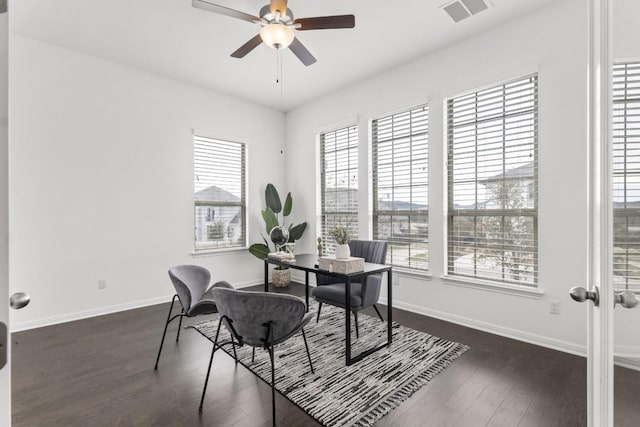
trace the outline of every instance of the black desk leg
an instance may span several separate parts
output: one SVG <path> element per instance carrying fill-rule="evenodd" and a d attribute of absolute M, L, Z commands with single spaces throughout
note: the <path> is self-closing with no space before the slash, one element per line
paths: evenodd
<path fill-rule="evenodd" d="M 350 294 L 350 289 L 351 285 L 349 276 L 345 281 L 345 342 L 345 346 L 346 366 L 350 366 L 352 364 L 351 355 L 351 341 L 350 318 L 351 311 Z"/>
<path fill-rule="evenodd" d="M 268 287 L 268 264 L 265 260 L 264 262 L 264 291 L 267 292 L 268 292 L 269 288 Z"/>
<path fill-rule="evenodd" d="M 309 272 L 307 271 L 305 271 L 305 294 L 306 308 L 306 312 L 309 312 Z"/>
<path fill-rule="evenodd" d="M 388 323 L 387 327 L 388 331 L 388 345 L 392 344 L 392 269 L 387 272 L 388 283 L 387 284 L 388 291 L 387 304 L 387 311 Z"/>

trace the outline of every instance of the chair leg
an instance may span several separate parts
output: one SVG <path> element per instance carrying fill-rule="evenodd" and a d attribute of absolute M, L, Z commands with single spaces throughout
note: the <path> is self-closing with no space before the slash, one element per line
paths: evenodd
<path fill-rule="evenodd" d="M 178 330 L 176 338 L 176 343 L 177 341 L 178 343 L 181 330 L 181 326 L 182 322 L 184 316 L 180 316 L 179 324 L 178 329 Z M 184 307 L 180 313 L 184 315 Z"/>
<path fill-rule="evenodd" d="M 255 360 L 255 347 L 252 347 L 252 364 Z"/>
<path fill-rule="evenodd" d="M 373 306 L 381 321 L 384 322 L 384 320 L 379 310 L 375 304 Z"/>
<path fill-rule="evenodd" d="M 233 336 L 231 337 L 233 352 L 236 366 L 238 363 L 238 359 L 236 351 L 235 338 L 234 340 Z"/>
<path fill-rule="evenodd" d="M 268 351 L 269 349 L 269 353 L 271 364 L 271 383 L 272 405 L 272 425 L 275 427 L 276 425 L 276 419 L 275 396 L 275 377 L 274 354 L 274 350 L 272 345 L 270 345 Z"/>
<path fill-rule="evenodd" d="M 304 330 L 305 329 L 301 329 L 302 334 L 305 345 L 306 350 L 310 367 L 312 373 L 315 373 L 314 370 L 310 354 Z"/>
<path fill-rule="evenodd" d="M 359 336 L 358 319 L 358 313 L 357 311 L 353 311 L 354 316 L 355 320 L 355 325 L 356 337 L 358 340 Z"/>
<path fill-rule="evenodd" d="M 316 323 L 318 323 L 319 322 L 320 314 L 322 306 L 322 302 L 319 303 L 319 304 L 317 316 Z"/>
<path fill-rule="evenodd" d="M 157 370 L 158 364 L 163 346 L 168 326 L 171 320 L 170 320 L 173 307 L 177 295 L 174 295 L 172 299 L 170 307 L 165 325 L 164 330 L 162 337 L 160 346 L 158 352 L 157 357 L 154 368 L 155 369 Z"/>
<path fill-rule="evenodd" d="M 212 350 L 208 367 L 207 373 L 199 407 L 199 411 L 202 412 L 203 408 L 203 404 L 205 396 L 211 369 L 215 351 L 216 351 L 217 347 L 217 343 L 220 330 L 222 323 L 220 320 L 217 330 Z"/>

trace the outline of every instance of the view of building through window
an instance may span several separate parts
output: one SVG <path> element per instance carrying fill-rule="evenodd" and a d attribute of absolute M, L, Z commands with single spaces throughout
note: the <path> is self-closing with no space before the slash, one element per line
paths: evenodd
<path fill-rule="evenodd" d="M 495 87 L 452 98 L 447 101 L 448 141 L 448 274 L 516 284 L 537 285 L 537 74 Z"/>
<path fill-rule="evenodd" d="M 322 243 L 327 253 L 333 253 L 336 244 L 327 232 L 338 224 L 348 226 L 352 240 L 358 237 L 358 130 L 356 125 L 320 134 L 321 189 L 321 230 Z"/>
<path fill-rule="evenodd" d="M 194 190 L 195 250 L 201 250 L 236 247 L 246 247 L 245 210 L 245 144 L 215 139 L 199 136 L 194 136 Z"/>
<path fill-rule="evenodd" d="M 373 239 L 388 240 L 387 262 L 391 265 L 419 270 L 428 270 L 428 106 L 422 106 L 407 111 L 372 120 L 373 192 Z"/>
<path fill-rule="evenodd" d="M 613 75 L 613 199 L 614 225 L 613 235 L 614 250 L 613 268 L 614 274 L 614 285 L 617 290 L 631 289 L 640 292 L 640 62 L 620 63 L 614 66 Z"/>

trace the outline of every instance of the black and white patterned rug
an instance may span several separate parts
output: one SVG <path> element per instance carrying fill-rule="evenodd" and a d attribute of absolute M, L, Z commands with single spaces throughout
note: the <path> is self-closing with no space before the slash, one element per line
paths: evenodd
<path fill-rule="evenodd" d="M 302 337 L 300 333 L 275 348 L 276 388 L 280 393 L 325 426 L 370 426 L 404 401 L 469 348 L 465 345 L 435 337 L 394 323 L 392 348 L 379 350 L 351 366 L 345 366 L 344 345 L 344 311 L 335 307 L 324 305 L 319 324 L 314 319 L 304 328 L 315 370 L 315 375 L 310 371 Z M 359 315 L 360 340 L 355 340 L 355 330 L 352 331 L 352 356 L 378 342 L 386 341 L 386 323 L 366 315 Z M 252 347 L 245 346 L 237 349 L 238 359 L 242 364 L 269 384 L 271 376 L 268 352 L 256 349 L 255 363 L 251 361 Z M 217 326 L 217 320 L 211 320 L 190 326 L 213 342 Z M 223 325 L 221 333 L 222 338 L 229 339 Z M 230 346 L 224 346 L 225 351 L 231 352 Z"/>

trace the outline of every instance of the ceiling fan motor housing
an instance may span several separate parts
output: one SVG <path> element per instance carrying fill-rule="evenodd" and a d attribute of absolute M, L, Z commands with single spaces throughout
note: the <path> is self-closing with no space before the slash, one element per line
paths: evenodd
<path fill-rule="evenodd" d="M 288 7 L 285 14 L 276 12 L 272 12 L 270 5 L 265 5 L 260 9 L 259 15 L 263 23 L 267 23 L 278 22 L 282 23 L 286 25 L 293 23 L 294 17 L 293 13 Z"/>

